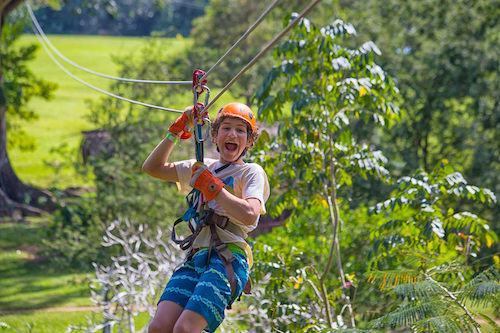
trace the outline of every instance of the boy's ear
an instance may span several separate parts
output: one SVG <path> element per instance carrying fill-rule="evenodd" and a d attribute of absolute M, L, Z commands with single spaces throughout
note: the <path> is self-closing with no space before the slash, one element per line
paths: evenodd
<path fill-rule="evenodd" d="M 254 142 L 252 141 L 254 141 L 252 137 L 251 137 L 247 140 L 246 147 L 248 148 L 252 146 Z"/>

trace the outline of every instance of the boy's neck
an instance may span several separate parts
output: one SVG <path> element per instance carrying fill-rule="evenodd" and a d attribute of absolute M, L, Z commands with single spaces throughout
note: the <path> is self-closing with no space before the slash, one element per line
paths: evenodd
<path fill-rule="evenodd" d="M 220 163 L 225 164 L 229 164 L 227 163 L 234 164 L 244 164 L 243 160 L 244 159 L 240 158 L 233 162 L 227 161 L 224 160 L 220 158 L 219 161 Z"/>

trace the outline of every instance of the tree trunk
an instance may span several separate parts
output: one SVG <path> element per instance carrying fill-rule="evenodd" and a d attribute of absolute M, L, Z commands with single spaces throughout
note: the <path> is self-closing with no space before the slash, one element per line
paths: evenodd
<path fill-rule="evenodd" d="M 53 210 L 55 206 L 53 198 L 48 192 L 23 184 L 17 176 L 12 168 L 7 152 L 7 105 L 2 67 L 2 45 L 0 40 L 0 216 L 17 214 L 21 213 L 23 216 L 32 215 L 36 215 Z M 3 28 L 7 15 L 17 6 L 23 1 L 21 0 L 12 0 L 10 1 L 0 1 L 0 37 L 3 32 Z"/>

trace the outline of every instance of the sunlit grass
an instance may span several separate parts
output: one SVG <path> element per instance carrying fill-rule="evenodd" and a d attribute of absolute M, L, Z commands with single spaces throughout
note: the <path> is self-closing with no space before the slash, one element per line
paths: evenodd
<path fill-rule="evenodd" d="M 32 311 L 34 312 L 29 312 L 10 314 L 0 316 L 0 322 L 3 322 L 7 325 L 1 332 L 29 333 L 33 332 L 40 333 L 63 333 L 67 331 L 69 325 L 80 326 L 84 326 L 86 323 L 86 317 L 91 315 L 91 311 L 64 312 L 56 311 L 52 312 L 40 311 Z"/>
<path fill-rule="evenodd" d="M 33 220 L 28 223 L 20 222 L 3 221 L 0 226 L 0 311 L 32 310 L 50 307 L 75 306 L 86 306 L 91 305 L 88 285 L 89 279 L 87 272 L 69 272 L 53 266 L 49 266 L 43 258 L 39 257 L 37 252 L 40 248 L 40 240 L 44 235 L 43 230 L 48 222 L 42 220 Z"/>

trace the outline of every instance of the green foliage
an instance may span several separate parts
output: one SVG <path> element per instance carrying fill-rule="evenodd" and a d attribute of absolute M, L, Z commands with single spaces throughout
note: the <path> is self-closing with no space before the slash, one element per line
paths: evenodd
<path fill-rule="evenodd" d="M 193 21 L 193 28 L 190 35 L 194 42 L 192 46 L 184 51 L 181 57 L 164 59 L 165 63 L 173 72 L 175 77 L 186 78 L 191 78 L 194 69 L 200 68 L 207 71 L 223 56 L 256 21 L 259 17 L 269 7 L 270 3 L 265 1 L 239 0 L 210 0 L 205 10 L 205 15 L 197 18 Z M 256 29 L 236 48 L 230 54 L 208 77 L 208 86 L 212 89 L 216 87 L 220 88 L 226 85 L 262 48 L 269 41 L 281 30 L 280 21 L 284 11 L 288 12 L 294 9 L 304 7 L 300 1 L 288 1 L 286 6 L 277 6 Z M 238 99 L 244 99 L 243 102 L 250 106 L 253 104 L 253 97 L 260 84 L 261 80 L 272 65 L 272 54 L 266 54 L 231 87 L 231 95 Z"/>
<path fill-rule="evenodd" d="M 25 46 L 18 46 L 16 43 L 25 25 L 25 21 L 17 13 L 13 13 L 10 17 L 6 24 L 2 27 L 2 53 L 1 70 L 3 74 L 3 83 L 1 97 L 1 105 L 7 105 L 7 128 L 9 132 L 8 141 L 8 148 L 11 149 L 17 147 L 22 150 L 34 150 L 36 146 L 32 137 L 22 128 L 22 124 L 26 122 L 32 122 L 38 119 L 37 113 L 27 106 L 29 101 L 34 97 L 39 97 L 49 100 L 52 96 L 52 92 L 57 88 L 56 84 L 48 82 L 35 76 L 28 68 L 28 63 L 34 58 L 37 46 L 33 44 Z"/>
<path fill-rule="evenodd" d="M 500 4 L 498 0 L 480 0 L 472 2 L 465 0 L 426 1 L 413 2 L 394 0 L 364 0 L 360 1 L 341 1 L 335 9 L 341 12 L 341 16 L 356 24 L 362 36 L 374 41 L 385 52 L 380 58 L 380 64 L 397 80 L 402 96 L 401 107 L 407 115 L 402 121 L 390 131 L 381 133 L 380 145 L 391 162 L 395 175 L 399 176 L 413 173 L 419 167 L 428 172 L 443 158 L 447 158 L 467 179 L 475 184 L 488 187 L 495 193 L 500 193 L 500 166 L 498 156 L 500 138 L 498 128 L 500 120 L 499 68 L 500 30 L 498 19 Z M 474 209 L 486 210 L 486 217 L 498 221 L 500 215 L 499 204 L 492 207 L 476 204 Z M 499 224 L 491 226 L 498 232 Z M 491 255 L 492 251 L 486 251 L 484 255 Z"/>
<path fill-rule="evenodd" d="M 273 185 L 287 184 L 293 179 L 293 184 L 284 195 L 283 200 L 301 195 L 311 198 L 324 191 L 322 186 L 331 182 L 331 172 L 335 173 L 337 184 L 351 186 L 353 173 L 362 175 L 373 174 L 382 178 L 389 174 L 383 165 L 386 161 L 382 154 L 363 143 L 358 142 L 349 125 L 361 118 L 365 121 L 372 119 L 379 124 L 388 126 L 398 118 L 398 110 L 385 95 L 389 95 L 395 91 L 392 81 L 373 60 L 373 52 L 378 52 L 376 47 L 370 43 L 366 43 L 358 49 L 348 49 L 340 46 L 339 41 L 355 33 L 354 27 L 337 20 L 333 25 L 320 29 L 313 25 L 308 21 L 302 21 L 294 38 L 281 44 L 276 50 L 276 56 L 280 59 L 279 64 L 273 67 L 256 96 L 262 104 L 259 109 L 260 116 L 270 121 L 281 120 L 278 130 L 280 138 L 268 146 L 275 152 L 274 157 L 264 156 L 263 161 L 269 174 L 282 161 L 286 161 L 287 167 L 283 167 L 283 173 L 272 179 Z M 282 110 L 291 102 L 291 118 L 285 117 Z M 271 87 L 279 82 L 282 88 L 271 94 Z M 272 148 L 280 145 L 287 147 L 279 151 Z"/>
<path fill-rule="evenodd" d="M 473 305 L 483 306 L 489 303 L 496 304 L 497 308 L 500 304 L 500 298 L 497 296 L 500 295 L 500 271 L 498 265 L 495 265 L 480 273 L 471 280 L 463 289 L 460 296 L 460 300 L 471 300 Z"/>
<path fill-rule="evenodd" d="M 410 326 L 413 332 L 454 332 L 473 331 L 480 325 L 476 320 L 479 315 L 474 313 L 465 305 L 467 301 L 477 306 L 497 305 L 500 291 L 498 264 L 483 272 L 475 275 L 474 268 L 480 268 L 473 259 L 477 257 L 481 246 L 490 247 L 498 242 L 498 236 L 490 228 L 487 221 L 468 211 L 463 211 L 459 208 L 465 206 L 462 200 L 476 201 L 485 204 L 496 203 L 496 198 L 490 190 L 471 185 L 444 160 L 429 173 L 420 170 L 410 177 L 404 177 L 398 180 L 399 188 L 393 192 L 391 198 L 373 207 L 371 212 L 385 216 L 385 221 L 374 228 L 370 235 L 374 245 L 368 256 L 372 268 L 368 280 L 400 301 L 386 314 L 372 322 L 371 326 L 376 328 L 387 327 L 393 328 Z M 383 267 L 382 271 L 373 268 Z"/>
<path fill-rule="evenodd" d="M 390 260 L 392 253 L 398 255 L 402 249 L 411 249 L 423 255 L 436 255 L 434 265 L 439 265 L 439 259 L 443 264 L 452 258 L 462 255 L 466 262 L 471 256 L 476 257 L 481 246 L 489 247 L 498 242 L 498 237 L 490 227 L 487 221 L 468 211 L 461 211 L 462 199 L 481 202 L 487 204 L 496 203 L 496 198 L 490 190 L 471 185 L 444 160 L 429 173 L 418 171 L 411 177 L 404 177 L 398 180 L 399 190 L 395 191 L 390 199 L 376 205 L 371 211 L 378 213 L 387 212 L 387 221 L 372 232 L 371 237 L 374 241 L 373 249 L 369 256 L 375 265 L 386 263 Z"/>
<path fill-rule="evenodd" d="M 65 268 L 90 268 L 90 263 L 94 261 L 99 262 L 105 261 L 109 256 L 110 252 L 98 245 L 102 236 L 103 228 L 102 222 L 99 217 L 92 204 L 95 198 L 90 197 L 71 202 L 61 198 L 58 200 L 59 206 L 53 215 L 52 220 L 45 230 L 45 234 L 41 242 L 43 249 L 42 253 L 49 258 L 52 263 Z"/>

